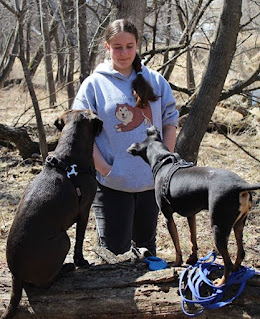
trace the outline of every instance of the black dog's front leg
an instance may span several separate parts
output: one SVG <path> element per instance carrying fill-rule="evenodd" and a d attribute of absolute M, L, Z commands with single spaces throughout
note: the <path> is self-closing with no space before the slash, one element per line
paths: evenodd
<path fill-rule="evenodd" d="M 89 265 L 88 261 L 84 259 L 83 254 L 83 243 L 86 229 L 88 221 L 89 215 L 89 209 L 85 211 L 83 212 L 85 213 L 80 213 L 78 217 L 76 229 L 76 241 L 74 251 L 74 262 L 76 266 L 81 267 L 89 267 Z"/>

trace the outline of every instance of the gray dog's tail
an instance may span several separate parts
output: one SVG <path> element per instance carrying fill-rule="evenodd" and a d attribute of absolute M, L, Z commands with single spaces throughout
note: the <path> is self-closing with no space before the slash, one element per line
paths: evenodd
<path fill-rule="evenodd" d="M 249 191 L 256 190 L 260 189 L 260 183 L 256 184 L 250 184 L 246 183 L 246 184 L 241 186 L 241 191 Z"/>
<path fill-rule="evenodd" d="M 22 282 L 21 280 L 14 276 L 12 276 L 12 288 L 10 300 L 9 304 L 6 310 L 3 314 L 1 318 L 2 319 L 10 319 L 13 317 L 16 310 L 18 306 L 22 296 L 22 288 L 23 290 Z"/>

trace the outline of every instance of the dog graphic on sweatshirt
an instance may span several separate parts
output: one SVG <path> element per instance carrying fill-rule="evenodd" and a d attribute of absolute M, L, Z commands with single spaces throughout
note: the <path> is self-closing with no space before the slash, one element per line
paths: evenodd
<path fill-rule="evenodd" d="M 153 125 L 152 113 L 151 108 L 148 104 L 145 108 L 141 108 L 137 106 L 133 107 L 129 105 L 127 103 L 125 104 L 117 104 L 116 111 L 115 109 L 115 114 L 117 118 L 121 123 L 114 126 L 117 132 L 121 132 L 130 131 L 138 127 L 144 122 L 145 125 L 149 124 L 149 126 Z"/>

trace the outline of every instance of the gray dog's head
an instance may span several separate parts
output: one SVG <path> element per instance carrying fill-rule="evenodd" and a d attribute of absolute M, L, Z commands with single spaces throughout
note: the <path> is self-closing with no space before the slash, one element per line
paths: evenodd
<path fill-rule="evenodd" d="M 126 151 L 134 156 L 139 156 L 143 158 L 148 164 L 149 162 L 147 156 L 147 148 L 149 144 L 155 141 L 162 141 L 161 139 L 160 132 L 156 126 L 152 126 L 147 129 L 147 137 L 143 142 L 139 143 L 133 143 Z"/>

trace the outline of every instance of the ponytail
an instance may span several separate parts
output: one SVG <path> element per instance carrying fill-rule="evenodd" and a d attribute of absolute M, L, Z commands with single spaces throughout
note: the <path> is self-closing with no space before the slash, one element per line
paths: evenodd
<path fill-rule="evenodd" d="M 136 105 L 142 108 L 145 108 L 149 103 L 149 101 L 157 101 L 158 97 L 154 94 L 153 90 L 149 83 L 147 82 L 143 76 L 142 69 L 141 60 L 138 54 L 136 54 L 136 56 L 132 64 L 133 65 L 133 69 L 135 70 L 137 75 L 136 79 L 132 82 L 132 86 L 134 97 L 135 97 L 137 102 Z"/>

